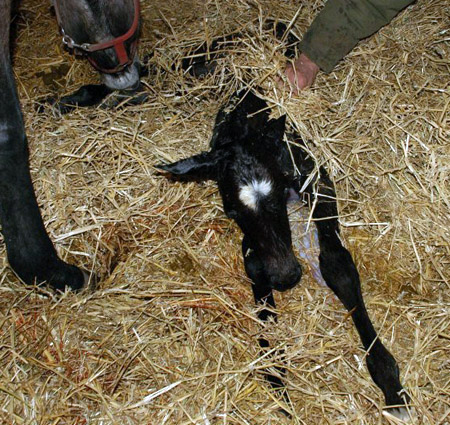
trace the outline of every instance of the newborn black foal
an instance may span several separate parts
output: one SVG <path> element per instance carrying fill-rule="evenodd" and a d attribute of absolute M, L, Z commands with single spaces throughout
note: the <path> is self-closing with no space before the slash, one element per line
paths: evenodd
<path fill-rule="evenodd" d="M 388 411 L 399 417 L 408 418 L 397 363 L 393 357 L 380 341 L 368 316 L 361 292 L 359 275 L 349 252 L 342 246 L 339 236 L 338 214 L 333 184 L 322 166 L 304 190 L 300 192 L 310 174 L 314 172 L 314 163 L 304 152 L 301 139 L 288 144 L 283 139 L 285 128 L 285 116 L 270 121 L 267 103 L 252 93 L 241 92 L 232 98 L 231 102 L 218 113 L 210 144 L 211 150 L 171 164 L 157 166 L 173 175 L 186 180 L 202 180 L 211 179 L 217 181 L 226 215 L 237 222 L 244 234 L 242 247 L 246 272 L 253 283 L 252 287 L 256 302 L 267 304 L 271 309 L 263 309 L 258 316 L 263 320 L 275 315 L 272 289 L 284 291 L 296 285 L 301 277 L 301 268 L 293 252 L 287 210 L 287 202 L 292 193 L 308 196 L 314 206 L 313 215 L 318 233 L 320 249 L 320 270 L 325 281 L 351 314 L 367 354 L 366 359 L 369 371 L 373 379 L 383 392 L 388 406 L 395 406 Z M 281 380 L 274 375 L 268 378 L 274 387 L 283 385 Z M 261 346 L 267 346 L 267 341 L 260 340 Z"/>

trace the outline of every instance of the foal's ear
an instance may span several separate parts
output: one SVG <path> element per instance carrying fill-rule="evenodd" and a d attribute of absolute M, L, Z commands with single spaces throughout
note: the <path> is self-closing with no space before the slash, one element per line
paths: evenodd
<path fill-rule="evenodd" d="M 197 155 L 169 164 L 158 164 L 156 167 L 184 180 L 196 180 L 200 181 L 207 180 L 217 180 L 217 171 L 220 158 L 216 151 L 212 151 L 208 152 L 203 152 Z"/>
<path fill-rule="evenodd" d="M 283 140 L 283 136 L 285 131 L 286 115 L 284 115 L 279 118 L 274 120 L 273 119 L 268 121 L 266 125 L 266 134 L 271 138 L 279 141 Z"/>

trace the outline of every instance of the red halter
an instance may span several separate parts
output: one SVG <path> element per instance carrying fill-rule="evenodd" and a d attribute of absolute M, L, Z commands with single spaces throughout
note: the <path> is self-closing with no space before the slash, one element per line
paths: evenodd
<path fill-rule="evenodd" d="M 130 48 L 130 55 L 129 57 L 126 51 L 125 42 L 135 35 L 138 29 L 139 24 L 140 0 L 134 0 L 134 20 L 129 30 L 123 35 L 109 41 L 93 44 L 86 43 L 78 44 L 69 36 L 65 32 L 62 25 L 58 3 L 58 0 L 54 0 L 54 6 L 57 19 L 62 35 L 62 41 L 69 49 L 80 50 L 87 55 L 87 58 L 93 67 L 104 73 L 111 73 L 109 74 L 120 72 L 132 63 L 137 49 L 137 39 L 132 42 Z M 120 63 L 115 67 L 111 69 L 103 69 L 89 54 L 96 51 L 108 49 L 113 47 Z"/>

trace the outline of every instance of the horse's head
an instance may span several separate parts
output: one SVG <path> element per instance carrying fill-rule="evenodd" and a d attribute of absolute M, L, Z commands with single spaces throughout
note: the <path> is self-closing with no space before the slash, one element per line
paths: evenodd
<path fill-rule="evenodd" d="M 157 166 L 183 179 L 198 180 L 212 179 L 217 181 L 222 198 L 225 212 L 229 217 L 235 220 L 245 235 L 248 247 L 255 252 L 262 270 L 258 270 L 258 275 L 263 277 L 264 283 L 277 290 L 285 290 L 294 286 L 301 278 L 301 268 L 293 252 L 286 203 L 294 181 L 294 168 L 283 138 L 285 127 L 285 117 L 269 121 L 266 103 L 251 93 L 244 97 L 238 96 L 239 104 L 230 112 L 220 111 L 217 117 L 211 144 L 212 150 L 171 164 Z"/>
<path fill-rule="evenodd" d="M 135 89 L 139 83 L 139 62 L 136 54 L 139 31 L 139 0 L 53 0 L 57 17 L 63 36 L 63 41 L 74 53 L 85 55 L 90 62 L 100 73 L 105 84 L 112 89 Z"/>

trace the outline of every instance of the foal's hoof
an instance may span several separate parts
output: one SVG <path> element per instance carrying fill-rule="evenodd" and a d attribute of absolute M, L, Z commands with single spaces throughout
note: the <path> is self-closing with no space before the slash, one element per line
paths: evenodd
<path fill-rule="evenodd" d="M 399 425 L 404 424 L 412 424 L 417 423 L 417 416 L 414 408 L 407 406 L 398 407 L 388 408 L 383 411 L 383 416 L 385 416 L 391 424 Z"/>
<path fill-rule="evenodd" d="M 83 269 L 80 269 L 83 275 L 84 281 L 83 288 L 82 286 L 81 290 L 85 290 L 89 292 L 94 292 L 97 287 L 98 281 L 98 277 L 93 273 L 91 273 Z"/>

